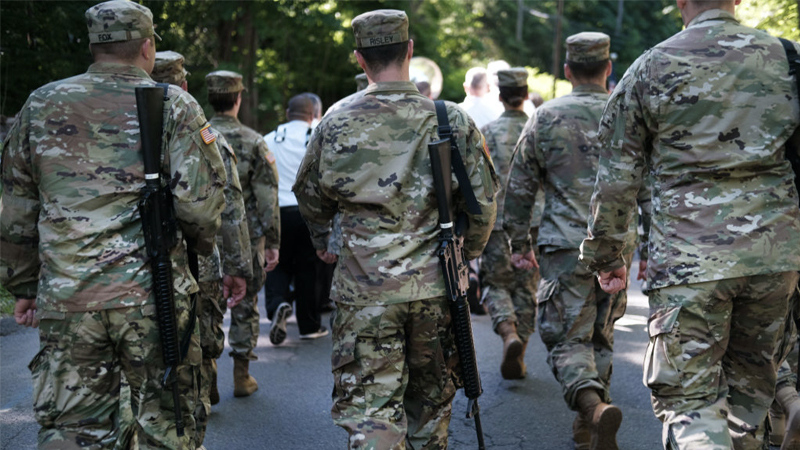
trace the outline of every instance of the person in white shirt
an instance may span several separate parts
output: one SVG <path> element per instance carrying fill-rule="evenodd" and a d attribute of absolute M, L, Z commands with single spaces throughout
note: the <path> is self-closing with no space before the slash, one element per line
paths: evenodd
<path fill-rule="evenodd" d="M 481 67 L 475 67 L 468 70 L 465 77 L 464 87 L 466 94 L 464 101 L 458 105 L 463 108 L 473 120 L 478 128 L 481 128 L 488 123 L 497 119 L 500 114 L 495 111 L 494 106 L 496 99 L 492 99 L 488 96 L 490 89 L 487 71 Z"/>
<path fill-rule="evenodd" d="M 263 137 L 275 156 L 279 177 L 278 194 L 281 222 L 281 249 L 285 249 L 278 265 L 267 277 L 265 288 L 267 315 L 272 322 L 270 340 L 274 346 L 281 344 L 287 337 L 286 322 L 293 312 L 291 304 L 294 299 L 296 307 L 295 313 L 301 339 L 313 339 L 327 335 L 329 330 L 322 326 L 316 288 L 317 272 L 316 254 L 311 241 L 309 232 L 299 212 L 296 198 L 292 190 L 301 163 L 306 151 L 306 146 L 313 130 L 312 123 L 318 108 L 313 94 L 299 94 L 289 100 L 287 112 L 288 122 L 278 126 L 276 130 Z M 295 296 L 290 297 L 290 287 L 293 283 Z"/>

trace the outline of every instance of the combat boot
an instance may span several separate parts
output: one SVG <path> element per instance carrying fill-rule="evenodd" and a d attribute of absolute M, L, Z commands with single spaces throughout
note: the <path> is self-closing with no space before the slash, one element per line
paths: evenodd
<path fill-rule="evenodd" d="M 520 357 L 524 350 L 523 344 L 517 333 L 515 324 L 507 320 L 498 324 L 497 331 L 503 340 L 503 358 L 501 364 L 501 374 L 504 379 L 519 379 L 524 378 L 525 374 L 524 362 L 521 366 Z"/>
<path fill-rule="evenodd" d="M 210 404 L 215 405 L 219 403 L 220 399 L 219 393 L 217 385 L 217 365 L 215 359 L 210 359 L 211 371 L 211 380 L 210 385 L 209 396 Z"/>
<path fill-rule="evenodd" d="M 253 377 L 249 375 L 249 359 L 234 358 L 234 397 L 242 397 L 249 396 L 259 388 L 256 381 Z"/>
<path fill-rule="evenodd" d="M 782 408 L 786 417 L 785 422 L 785 432 L 781 446 L 781 450 L 800 450 L 800 398 L 795 388 L 791 386 L 787 386 L 782 388 L 776 392 L 776 400 Z"/>
<path fill-rule="evenodd" d="M 590 422 L 591 429 L 590 450 L 619 450 L 616 440 L 616 434 L 620 426 L 622 418 L 622 412 L 615 406 L 603 403 L 597 391 L 591 388 L 587 388 L 579 391 L 576 400 L 580 414 L 582 414 L 584 419 Z"/>
<path fill-rule="evenodd" d="M 585 419 L 581 413 L 578 413 L 573 423 L 573 432 L 574 450 L 590 450 L 591 440 L 591 423 Z"/>

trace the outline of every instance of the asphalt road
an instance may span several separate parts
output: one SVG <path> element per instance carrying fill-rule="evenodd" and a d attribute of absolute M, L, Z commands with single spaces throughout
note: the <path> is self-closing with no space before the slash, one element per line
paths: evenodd
<path fill-rule="evenodd" d="M 213 409 L 205 445 L 208 450 L 249 449 L 311 450 L 346 449 L 347 433 L 333 425 L 329 415 L 332 381 L 330 374 L 330 336 L 311 341 L 301 341 L 293 317 L 288 328 L 289 335 L 284 345 L 272 346 L 268 341 L 269 321 L 263 319 L 256 353 L 259 359 L 251 363 L 251 372 L 259 382 L 260 389 L 250 397 L 237 399 L 232 396 L 232 360 L 226 355 L 218 360 L 221 401 Z M 484 392 L 479 399 L 487 449 L 505 450 L 572 449 L 571 426 L 575 414 L 564 405 L 560 389 L 546 363 L 546 352 L 538 336 L 532 336 L 526 357 L 528 377 L 519 381 L 502 380 L 499 371 L 502 348 L 500 338 L 492 332 L 489 316 L 473 316 L 473 325 Z M 630 288 L 627 313 L 617 324 L 614 374 L 612 380 L 612 397 L 623 412 L 624 419 L 617 439 L 622 450 L 654 450 L 660 448 L 661 426 L 650 409 L 649 390 L 642 385 L 642 361 L 647 341 L 646 330 L 647 302 L 636 284 Z M 30 374 L 26 366 L 39 347 L 35 330 L 23 330 L 0 337 L 0 450 L 35 450 L 37 427 L 32 415 Z M 454 414 L 450 429 L 450 449 L 477 449 L 473 421 L 465 419 L 466 399 L 459 391 L 454 404 Z"/>

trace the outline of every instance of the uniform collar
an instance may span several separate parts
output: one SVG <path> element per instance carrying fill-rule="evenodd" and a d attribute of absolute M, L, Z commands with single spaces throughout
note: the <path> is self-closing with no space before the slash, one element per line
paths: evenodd
<path fill-rule="evenodd" d="M 524 111 L 514 110 L 505 110 L 501 115 L 501 117 L 512 117 L 523 116 L 528 117 L 526 113 Z"/>
<path fill-rule="evenodd" d="M 686 29 L 706 21 L 713 20 L 719 20 L 732 21 L 738 23 L 739 22 L 734 15 L 727 11 L 722 10 L 718 9 L 713 9 L 704 11 L 696 16 L 687 26 Z"/>
<path fill-rule="evenodd" d="M 142 69 L 136 66 L 128 64 L 111 63 L 107 62 L 103 62 L 99 63 L 94 63 L 89 66 L 87 73 L 98 73 L 133 76 L 143 78 L 149 78 L 149 75 Z"/>
<path fill-rule="evenodd" d="M 584 84 L 573 87 L 572 93 L 603 93 L 608 94 L 605 88 L 601 86 L 593 84 Z"/>
<path fill-rule="evenodd" d="M 413 93 L 420 94 L 414 83 L 410 81 L 390 81 L 388 82 L 378 82 L 370 84 L 365 90 L 365 94 L 381 93 L 388 92 L 396 92 Z"/>

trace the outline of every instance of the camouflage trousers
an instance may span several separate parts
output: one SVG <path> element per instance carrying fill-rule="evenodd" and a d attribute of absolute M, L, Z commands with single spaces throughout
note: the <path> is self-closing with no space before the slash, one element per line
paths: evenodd
<path fill-rule="evenodd" d="M 41 427 L 38 436 L 39 449 L 65 450 L 82 448 L 113 449 L 118 438 L 126 442 L 138 442 L 138 449 L 195 449 L 195 423 L 193 414 L 198 394 L 197 378 L 200 361 L 199 341 L 195 327 L 187 357 L 176 371 L 185 432 L 184 437 L 177 437 L 172 392 L 161 385 L 165 371 L 154 305 L 141 306 L 89 312 L 64 313 L 45 311 L 40 313 L 40 350 L 29 365 L 32 374 L 34 414 Z M 178 301 L 178 329 L 185 330 L 189 317 L 187 303 Z M 123 373 L 128 385 L 123 399 L 119 390 Z"/>
<path fill-rule="evenodd" d="M 383 306 L 356 306 L 338 303 L 333 320 L 332 370 L 334 381 L 332 417 L 335 423 L 349 432 L 348 448 L 377 450 L 420 449 L 447 449 L 447 433 L 456 386 L 454 374 L 458 361 L 454 340 L 450 327 L 450 316 L 446 299 L 441 297 Z"/>
<path fill-rule="evenodd" d="M 231 348 L 230 356 L 243 359 L 256 360 L 257 358 L 253 351 L 255 349 L 260 331 L 260 320 L 258 308 L 258 294 L 264 284 L 266 277 L 264 270 L 266 266 L 265 255 L 265 239 L 263 238 L 251 241 L 251 246 L 253 265 L 253 278 L 247 280 L 247 289 L 245 298 L 236 306 L 231 309 L 231 321 L 228 340 Z"/>
<path fill-rule="evenodd" d="M 783 387 L 790 386 L 796 389 L 797 376 L 800 347 L 798 344 L 798 330 L 796 326 L 797 321 L 800 314 L 800 307 L 798 295 L 795 293 L 791 302 L 791 312 L 788 316 L 786 321 L 783 345 L 780 354 L 780 365 L 778 370 L 778 374 L 776 392 Z"/>
<path fill-rule="evenodd" d="M 198 446 L 203 443 L 211 408 L 210 397 L 211 382 L 216 374 L 216 359 L 222 355 L 224 348 L 223 316 L 227 306 L 222 294 L 222 284 L 220 280 L 199 283 L 200 290 L 197 296 L 197 316 L 200 332 L 200 344 L 202 352 L 202 364 L 199 371 L 199 399 L 195 411 L 196 427 L 197 433 L 196 442 Z"/>
<path fill-rule="evenodd" d="M 498 324 L 504 321 L 509 321 L 516 324 L 517 333 L 524 343 L 535 332 L 536 320 L 536 299 L 535 292 L 539 277 L 539 270 L 521 270 L 514 267 L 511 263 L 511 253 L 506 234 L 501 230 L 494 230 L 491 234 L 481 258 L 480 272 L 482 289 L 489 290 L 484 299 L 492 319 L 493 328 L 496 332 Z"/>
<path fill-rule="evenodd" d="M 796 272 L 778 273 L 667 287 L 650 291 L 649 343 L 644 362 L 644 382 L 652 391 L 651 399 L 654 412 L 663 423 L 663 444 L 666 449 L 682 449 L 737 450 L 766 448 L 765 436 L 767 412 L 775 394 L 777 361 L 783 339 L 790 298 L 799 279 Z"/>
<path fill-rule="evenodd" d="M 625 290 L 612 296 L 602 291 L 596 278 L 578 259 L 579 249 L 561 249 L 540 254 L 540 267 L 541 279 L 537 294 L 539 313 L 539 334 L 548 351 L 548 363 L 561 386 L 566 403 L 573 410 L 577 409 L 576 399 L 579 389 L 594 388 L 606 403 L 610 401 L 609 389 L 612 366 L 614 337 L 613 332 L 614 323 L 625 314 L 627 299 Z"/>

